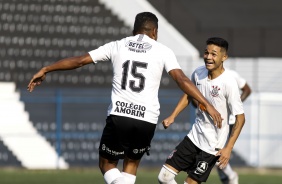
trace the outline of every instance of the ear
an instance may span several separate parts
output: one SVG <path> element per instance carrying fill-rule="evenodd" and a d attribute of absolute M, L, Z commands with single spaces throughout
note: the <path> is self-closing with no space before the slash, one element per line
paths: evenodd
<path fill-rule="evenodd" d="M 222 61 L 223 63 L 227 58 L 228 60 L 228 57 L 227 53 L 223 56 Z"/>
<path fill-rule="evenodd" d="M 157 40 L 158 36 L 158 29 L 156 28 L 154 28 L 152 34 L 152 38 L 155 40 Z"/>

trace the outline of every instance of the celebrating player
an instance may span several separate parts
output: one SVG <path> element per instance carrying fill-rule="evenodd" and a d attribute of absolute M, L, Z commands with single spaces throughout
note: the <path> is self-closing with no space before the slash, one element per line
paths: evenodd
<path fill-rule="evenodd" d="M 206 109 L 198 100 L 198 107 L 195 122 L 187 135 L 183 140 L 171 153 L 167 159 L 160 172 L 158 178 L 160 184 L 176 184 L 175 177 L 180 171 L 186 171 L 188 175 L 185 181 L 186 184 L 198 184 L 206 181 L 214 165 L 217 163 L 218 167 L 223 168 L 228 164 L 232 149 L 240 133 L 245 121 L 244 111 L 237 84 L 234 78 L 229 71 L 224 69 L 223 64 L 228 57 L 227 53 L 228 49 L 228 42 L 221 38 L 213 37 L 215 38 L 209 38 L 206 43 L 206 48 L 204 52 L 204 58 L 205 66 L 198 67 L 192 74 L 192 81 L 208 101 L 220 112 L 223 119 L 221 128 L 216 127 L 212 121 L 212 118 L 207 114 Z M 189 103 L 193 97 L 186 94 L 184 94 L 178 103 L 171 115 L 163 121 L 163 125 L 166 129 L 172 124 L 177 116 Z M 229 138 L 229 126 L 228 121 L 231 114 L 235 116 L 236 120 Z"/>

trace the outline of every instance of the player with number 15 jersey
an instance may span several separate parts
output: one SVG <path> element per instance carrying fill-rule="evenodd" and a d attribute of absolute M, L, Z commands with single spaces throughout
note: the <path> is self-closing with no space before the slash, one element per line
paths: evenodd
<path fill-rule="evenodd" d="M 90 55 L 94 62 L 106 61 L 110 60 L 113 65 L 113 84 L 111 100 L 112 102 L 108 109 L 108 115 L 114 115 L 123 116 L 145 121 L 156 124 L 158 120 L 160 106 L 158 98 L 158 91 L 163 70 L 164 69 L 168 72 L 173 69 L 181 69 L 172 50 L 143 34 L 138 34 L 138 35 L 127 37 L 121 40 L 108 43 L 95 50 L 89 52 Z"/>

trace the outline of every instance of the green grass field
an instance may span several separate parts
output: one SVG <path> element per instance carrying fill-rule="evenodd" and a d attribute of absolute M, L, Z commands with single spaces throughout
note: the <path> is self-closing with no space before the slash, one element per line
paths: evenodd
<path fill-rule="evenodd" d="M 0 169 L 0 184 L 104 184 L 103 177 L 98 169 L 81 169 L 59 170 L 36 170 L 12 169 Z M 239 178 L 240 184 L 282 184 L 282 170 L 264 170 L 242 169 L 234 169 L 239 173 L 240 179 Z M 136 184 L 157 184 L 157 177 L 159 170 L 157 169 L 149 169 L 141 168 L 138 172 Z M 205 183 L 212 184 L 221 184 L 216 173 L 215 170 L 213 170 L 208 181 Z M 178 175 L 176 179 L 179 184 L 182 184 L 185 177 L 187 176 L 183 172 Z"/>

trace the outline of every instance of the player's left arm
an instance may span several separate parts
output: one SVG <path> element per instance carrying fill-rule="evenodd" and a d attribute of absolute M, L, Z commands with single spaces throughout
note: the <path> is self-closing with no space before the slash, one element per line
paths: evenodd
<path fill-rule="evenodd" d="M 246 79 L 239 75 L 239 73 L 238 73 L 234 70 L 230 70 L 232 75 L 233 75 L 237 83 L 237 84 L 241 91 L 241 99 L 243 103 L 251 93 L 251 89 L 246 80 Z"/>
<path fill-rule="evenodd" d="M 240 114 L 235 116 L 236 118 L 235 124 L 234 124 L 230 134 L 230 136 L 227 143 L 225 147 L 219 151 L 218 151 L 217 155 L 220 155 L 219 162 L 219 167 L 222 168 L 226 167 L 226 166 L 228 163 L 229 162 L 232 150 L 235 144 L 245 123 L 245 116 L 244 114 Z"/>
<path fill-rule="evenodd" d="M 245 118 L 243 106 L 242 102 L 240 98 L 240 94 L 239 89 L 235 80 L 235 79 L 230 78 L 226 84 L 225 87 L 225 95 L 228 105 L 228 107 L 233 115 L 235 115 L 235 122 L 229 136 L 229 138 L 225 147 L 218 151 L 219 152 L 215 155 L 220 155 L 219 162 L 219 168 L 224 168 L 228 163 L 230 159 L 231 153 L 236 141 L 239 136 L 242 129 L 245 123 Z"/>
<path fill-rule="evenodd" d="M 250 86 L 246 83 L 241 89 L 242 93 L 241 94 L 241 99 L 243 103 L 252 92 Z"/>

